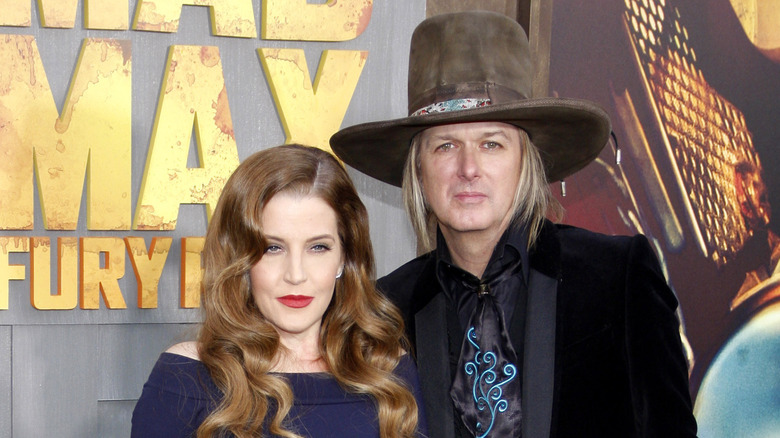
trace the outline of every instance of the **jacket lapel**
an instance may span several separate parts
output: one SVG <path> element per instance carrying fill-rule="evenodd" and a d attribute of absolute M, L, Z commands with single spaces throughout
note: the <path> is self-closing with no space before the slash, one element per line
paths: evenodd
<path fill-rule="evenodd" d="M 449 356 L 447 336 L 446 307 L 445 295 L 439 293 L 415 314 L 415 331 L 421 388 L 424 395 L 426 415 L 430 437 L 455 437 L 454 420 L 452 404 L 450 400 L 449 390 L 451 385 L 450 368 L 448 361 Z"/>
<path fill-rule="evenodd" d="M 555 390 L 556 360 L 558 353 L 556 339 L 559 292 L 558 288 L 561 269 L 561 257 L 560 244 L 557 234 L 557 227 L 546 220 L 535 245 L 529 255 L 530 261 L 524 339 L 511 339 L 516 346 L 522 341 L 524 346 L 522 401 L 523 405 L 523 437 L 550 437 L 556 397 Z"/>
<path fill-rule="evenodd" d="M 553 402 L 555 348 L 557 280 L 534 269 L 530 269 L 524 348 L 522 397 L 523 421 L 523 437 L 550 437 Z"/>

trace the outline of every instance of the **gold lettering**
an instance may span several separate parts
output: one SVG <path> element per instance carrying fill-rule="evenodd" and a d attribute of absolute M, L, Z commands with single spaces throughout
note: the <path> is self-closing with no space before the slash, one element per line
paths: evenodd
<path fill-rule="evenodd" d="M 260 58 L 274 98 L 287 137 L 286 143 L 298 143 L 315 146 L 330 152 L 329 139 L 340 127 L 366 60 L 367 51 L 351 51 L 329 50 L 323 51 L 314 84 L 311 82 L 303 50 L 295 49 L 259 49 Z"/>
<path fill-rule="evenodd" d="M 129 42 L 105 39 L 85 39 L 62 113 L 58 114 L 34 37 L 22 35 L 0 35 L 0 145 L 6 156 L 0 162 L 0 229 L 33 230 L 33 177 L 34 167 L 45 228 L 52 230 L 76 230 L 85 175 L 87 179 L 87 227 L 91 230 L 122 230 L 130 228 L 131 205 L 131 67 Z M 105 109 L 108 101 L 111 106 L 110 112 Z"/>
<path fill-rule="evenodd" d="M 78 300 L 78 238 L 72 237 L 57 238 L 58 252 L 57 262 L 58 282 L 57 294 L 51 295 L 51 245 L 49 237 L 31 237 L 31 283 L 30 287 L 31 303 L 33 307 L 39 310 L 68 310 L 76 307 Z"/>
<path fill-rule="evenodd" d="M 31 26 L 31 0 L 0 0 L 0 22 L 0 26 L 10 26 L 27 27 Z"/>
<path fill-rule="evenodd" d="M 9 280 L 21 280 L 25 279 L 25 265 L 9 264 L 9 257 L 10 253 L 25 253 L 29 252 L 29 238 L 25 237 L 0 237 L 0 310 L 7 310 L 9 307 Z"/>
<path fill-rule="evenodd" d="M 128 15 L 128 0 L 84 0 L 85 4 L 85 15 L 84 19 L 86 28 L 91 29 L 120 30 L 128 29 L 129 24 Z"/>
<path fill-rule="evenodd" d="M 317 41 L 344 41 L 354 39 L 364 31 L 370 21 L 373 0 L 330 0 L 324 4 L 311 4 L 304 0 L 263 0 L 262 23 L 262 39 Z"/>
<path fill-rule="evenodd" d="M 128 0 L 84 0 L 85 28 L 92 29 L 123 30 L 128 28 Z M 78 4 L 78 0 L 38 0 L 39 9 L 42 26 L 53 28 L 74 28 Z M 0 26 L 12 26 L 27 27 L 31 26 L 31 0 L 0 0 Z"/>
<path fill-rule="evenodd" d="M 201 287 L 203 272 L 201 256 L 205 240 L 203 237 L 186 237 L 181 239 L 182 244 L 181 273 L 180 307 L 185 308 L 196 308 L 200 306 L 201 292 Z"/>
<path fill-rule="evenodd" d="M 116 237 L 94 237 L 92 238 L 80 238 L 81 248 L 81 262 L 80 266 L 81 282 L 81 289 L 80 308 L 85 309 L 99 309 L 100 296 L 102 295 L 107 308 L 112 309 L 126 309 L 126 305 L 117 281 L 124 276 L 125 266 L 125 245 L 123 239 Z M 104 266 L 101 266 L 101 258 L 104 258 Z"/>
<path fill-rule="evenodd" d="M 133 266 L 137 283 L 137 304 L 139 308 L 157 308 L 158 298 L 158 288 L 159 282 L 170 248 L 172 242 L 172 238 L 166 237 L 154 237 L 147 252 L 144 239 L 140 237 L 127 237 L 124 239 Z"/>
<path fill-rule="evenodd" d="M 53 28 L 73 28 L 75 24 L 75 20 L 78 4 L 78 0 L 38 0 L 39 9 L 41 17 L 40 18 L 42 26 Z"/>
<path fill-rule="evenodd" d="M 136 211 L 134 228 L 144 230 L 175 230 L 179 205 L 183 203 L 205 204 L 209 220 L 225 182 L 239 163 L 219 50 L 215 47 L 187 46 L 172 46 L 170 52 L 163 83 Z M 187 160 L 194 124 L 196 136 L 196 144 L 201 168 L 187 168 Z"/>
<path fill-rule="evenodd" d="M 162 32 L 177 32 L 179 23 L 182 5 L 209 6 L 213 34 L 220 36 L 252 38 L 257 37 L 252 0 L 140 0 L 138 4 L 132 29 L 139 30 Z"/>

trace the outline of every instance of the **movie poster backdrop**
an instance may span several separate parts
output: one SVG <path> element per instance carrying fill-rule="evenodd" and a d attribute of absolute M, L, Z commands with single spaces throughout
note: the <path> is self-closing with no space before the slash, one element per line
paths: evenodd
<path fill-rule="evenodd" d="M 569 213 L 565 221 L 610 234 L 644 233 L 650 238 L 680 302 L 681 332 L 687 344 L 696 417 L 702 437 L 763 437 L 780 435 L 780 237 L 780 223 L 771 211 L 780 207 L 780 27 L 780 8 L 777 3 L 734 0 L 629 0 L 609 1 L 555 0 L 553 10 L 550 62 L 550 92 L 555 95 L 586 98 L 599 102 L 610 114 L 616 139 L 592 165 L 565 182 L 567 196 L 561 198 Z"/>

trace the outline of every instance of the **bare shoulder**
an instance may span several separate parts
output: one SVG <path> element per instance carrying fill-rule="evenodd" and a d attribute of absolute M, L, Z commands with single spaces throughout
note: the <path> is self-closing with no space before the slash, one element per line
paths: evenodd
<path fill-rule="evenodd" d="M 176 344 L 167 349 L 166 352 L 183 356 L 187 357 L 192 359 L 199 360 L 198 346 L 197 342 L 193 341 L 189 341 Z"/>

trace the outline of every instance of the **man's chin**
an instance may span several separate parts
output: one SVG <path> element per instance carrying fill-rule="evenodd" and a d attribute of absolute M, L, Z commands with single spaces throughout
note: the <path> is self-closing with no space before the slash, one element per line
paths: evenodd
<path fill-rule="evenodd" d="M 474 219 L 472 220 L 463 220 L 445 225 L 443 224 L 439 224 L 446 238 L 447 233 L 468 234 L 479 234 L 493 231 L 498 232 L 503 232 L 502 227 L 498 224 L 483 219 L 481 220 Z"/>

